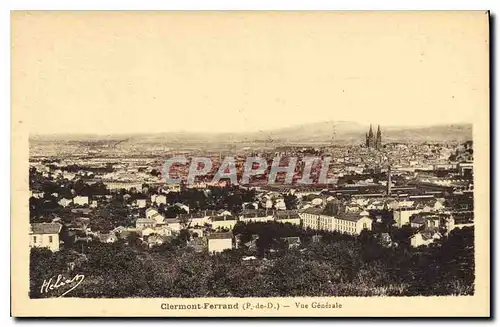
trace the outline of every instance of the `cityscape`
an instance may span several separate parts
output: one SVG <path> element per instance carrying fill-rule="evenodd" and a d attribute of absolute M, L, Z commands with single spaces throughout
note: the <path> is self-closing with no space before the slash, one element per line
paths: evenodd
<path fill-rule="evenodd" d="M 31 135 L 29 165 L 30 253 L 30 297 L 128 298 L 135 297 L 272 297 L 317 296 L 432 296 L 474 295 L 474 186 L 472 124 L 462 124 L 401 127 L 385 126 L 383 122 L 368 124 L 332 121 L 257 133 L 183 133 L 112 135 Z M 165 161 L 178 156 L 189 158 L 208 157 L 212 164 L 211 169 L 188 184 L 189 163 L 173 165 L 165 172 Z M 276 159 L 282 168 L 295 162 L 291 172 L 279 172 L 270 180 L 270 168 L 251 175 L 248 182 L 242 178 L 245 162 L 249 157 L 260 158 L 270 165 Z M 226 178 L 214 178 L 224 159 L 229 156 L 235 159 L 236 181 Z M 310 157 L 322 159 L 305 168 Z M 300 183 L 307 172 L 311 183 Z M 178 178 L 176 183 L 166 181 L 169 176 Z"/>

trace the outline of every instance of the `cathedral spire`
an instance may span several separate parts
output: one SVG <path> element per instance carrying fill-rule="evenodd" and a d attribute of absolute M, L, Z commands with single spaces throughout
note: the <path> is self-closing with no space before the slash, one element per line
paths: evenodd
<path fill-rule="evenodd" d="M 368 133 L 367 142 L 367 147 L 369 148 L 373 148 L 375 145 L 375 139 L 374 137 L 372 125 L 370 123 L 370 128 Z"/>
<path fill-rule="evenodd" d="M 375 147 L 378 151 L 379 150 L 382 148 L 382 139 L 380 125 L 378 125 L 377 134 L 376 136 Z"/>
<path fill-rule="evenodd" d="M 369 132 L 365 134 L 366 141 L 366 147 L 369 148 L 373 148 L 377 150 L 381 150 L 382 148 L 382 142 L 381 129 L 379 124 L 377 127 L 376 137 L 373 131 L 373 126 L 374 125 L 370 124 Z"/>

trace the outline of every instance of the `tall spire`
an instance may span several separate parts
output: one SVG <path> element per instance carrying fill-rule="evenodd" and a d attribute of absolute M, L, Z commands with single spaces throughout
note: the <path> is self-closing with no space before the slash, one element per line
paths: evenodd
<path fill-rule="evenodd" d="M 377 135 L 376 136 L 375 147 L 378 151 L 379 150 L 382 148 L 382 141 L 380 125 L 378 125 Z"/>
<path fill-rule="evenodd" d="M 370 123 L 370 128 L 368 133 L 367 136 L 367 141 L 366 141 L 368 149 L 369 148 L 374 148 L 375 146 L 375 137 L 374 137 L 372 125 Z"/>

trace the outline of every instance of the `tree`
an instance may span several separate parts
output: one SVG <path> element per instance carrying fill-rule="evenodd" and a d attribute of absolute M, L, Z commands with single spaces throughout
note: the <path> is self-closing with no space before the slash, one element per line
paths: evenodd
<path fill-rule="evenodd" d="M 161 171 L 159 171 L 156 169 L 152 169 L 150 173 L 151 175 L 156 177 L 161 176 Z"/>
<path fill-rule="evenodd" d="M 179 233 L 178 239 L 180 240 L 181 244 L 183 244 L 185 245 L 189 240 L 191 236 L 188 230 L 186 229 L 181 229 Z"/>
<path fill-rule="evenodd" d="M 30 298 L 35 298 L 56 297 L 61 295 L 66 290 L 60 289 L 48 290 L 42 289 L 44 282 L 48 282 L 51 278 L 54 283 L 59 274 L 63 275 L 67 273 L 69 269 L 69 264 L 75 260 L 77 256 L 72 252 L 64 250 L 54 253 L 48 249 L 44 248 L 30 248 Z"/>
<path fill-rule="evenodd" d="M 290 194 L 288 194 L 284 196 L 284 200 L 285 204 L 287 210 L 293 210 L 297 209 L 298 202 L 298 198 L 294 195 Z"/>
<path fill-rule="evenodd" d="M 127 244 L 133 247 L 138 248 L 142 247 L 142 242 L 137 232 L 131 232 L 126 236 Z"/>

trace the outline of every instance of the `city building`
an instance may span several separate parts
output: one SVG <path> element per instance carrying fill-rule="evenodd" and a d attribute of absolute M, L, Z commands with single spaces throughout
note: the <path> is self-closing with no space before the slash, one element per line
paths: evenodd
<path fill-rule="evenodd" d="M 369 213 L 365 211 L 358 213 L 340 213 L 337 215 L 329 215 L 317 212 L 311 208 L 300 214 L 302 219 L 302 227 L 305 229 L 309 228 L 314 230 L 333 231 L 355 235 L 359 235 L 364 230 L 372 230 L 372 225 L 373 221 L 369 217 Z"/>

